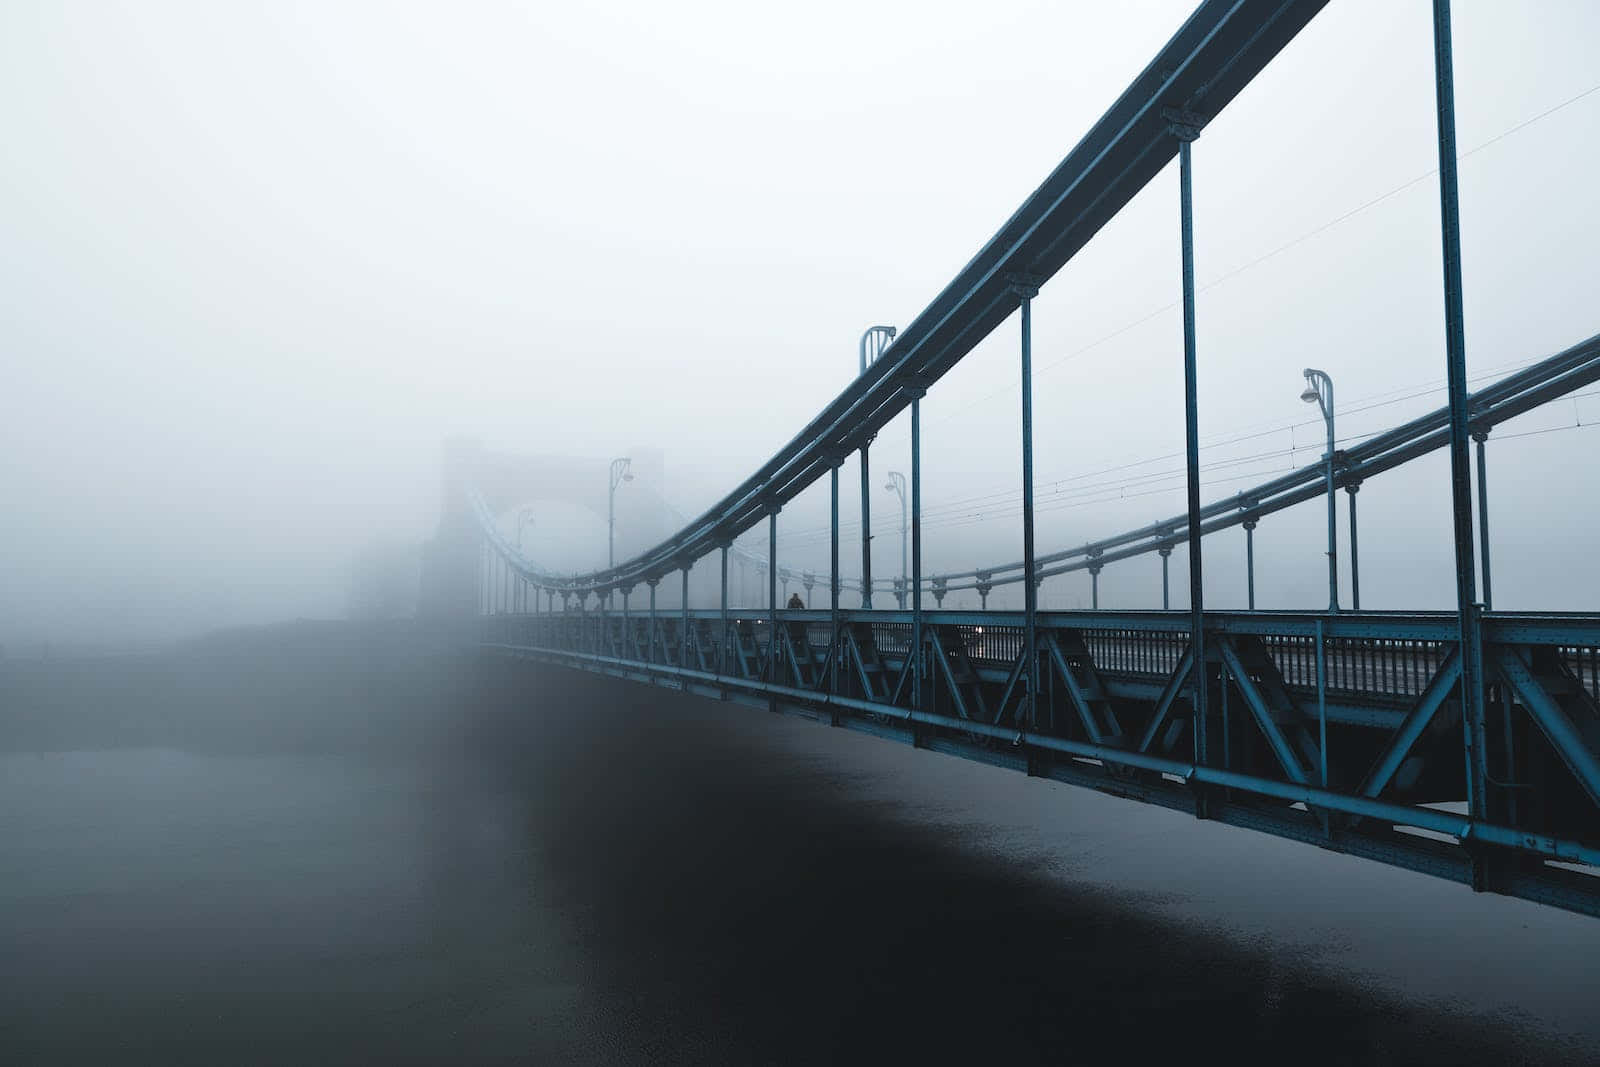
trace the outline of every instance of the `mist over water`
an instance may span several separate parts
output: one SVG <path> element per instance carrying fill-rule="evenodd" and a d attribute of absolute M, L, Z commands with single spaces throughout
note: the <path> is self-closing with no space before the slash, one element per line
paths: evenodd
<path fill-rule="evenodd" d="M 1134 1061 L 1226 1048 L 1246 1062 L 1581 1062 L 1600 1054 L 1600 1026 L 1590 1015 L 1600 934 L 1589 920 L 1101 796 L 804 722 L 638 686 L 489 661 L 471 662 L 449 690 L 412 697 L 371 684 L 375 664 L 348 669 L 342 710 L 321 706 L 313 739 L 299 725 L 213 743 L 13 750 L 0 757 L 0 1058 L 16 1063 L 157 1062 L 807 1063 L 882 1058 Z M 249 699 L 280 700 L 304 678 L 259 680 Z M 213 715 L 236 715 L 246 699 L 213 695 Z"/>

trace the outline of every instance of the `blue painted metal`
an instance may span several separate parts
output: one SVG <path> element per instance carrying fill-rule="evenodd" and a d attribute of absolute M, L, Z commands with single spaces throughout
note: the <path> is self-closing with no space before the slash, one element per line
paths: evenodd
<path fill-rule="evenodd" d="M 861 518 L 862 558 L 861 609 L 872 609 L 872 577 L 870 499 L 869 446 L 871 437 L 862 442 L 859 448 L 859 460 L 861 483 Z"/>
<path fill-rule="evenodd" d="M 649 578 L 647 582 L 650 594 L 649 654 L 646 658 L 650 662 L 656 662 L 656 651 L 660 642 L 656 600 L 656 592 L 659 578 Z M 564 613 L 565 611 L 565 597 L 564 599 Z"/>
<path fill-rule="evenodd" d="M 1170 610 L 1169 560 L 1173 550 L 1170 545 L 1163 545 L 1158 550 L 1162 567 L 1162 610 Z"/>
<path fill-rule="evenodd" d="M 840 645 L 839 514 L 839 462 L 834 462 L 830 474 L 830 629 L 828 692 L 834 693 L 838 692 L 838 668 L 840 656 Z"/>
<path fill-rule="evenodd" d="M 1191 142 L 1198 136 L 1198 125 L 1179 114 L 1172 129 L 1179 142 L 1181 240 L 1186 437 L 1186 474 L 1188 553 L 1190 584 L 1191 642 L 1195 667 L 1191 674 L 1194 760 L 1199 766 L 1207 765 L 1208 680 L 1203 601 L 1200 488 L 1194 269 Z M 1166 582 L 1164 557 L 1164 594 Z"/>
<path fill-rule="evenodd" d="M 1470 863 L 1450 857 L 1469 856 L 1478 843 L 1600 870 L 1600 843 L 1457 814 L 1411 803 L 1378 799 L 1384 785 L 1370 783 L 1355 793 L 1329 786 L 1313 786 L 1301 775 L 1266 776 L 1260 764 L 1248 769 L 1215 768 L 1094 741 L 995 725 L 755 679 L 629 661 L 625 658 L 501 643 L 488 647 L 508 654 L 686 687 L 710 695 L 722 693 L 820 717 L 884 734 L 882 723 L 901 724 L 906 733 L 887 732 L 908 741 L 915 726 L 930 748 L 994 762 L 988 750 L 963 744 L 961 737 L 981 736 L 1023 750 L 1028 758 L 1008 764 L 1037 766 L 1050 777 L 1178 807 L 1176 794 L 1202 785 L 1219 790 L 1210 817 L 1463 881 L 1471 880 Z M 1491 885 L 1496 890 L 1600 916 L 1600 890 L 1595 879 L 1551 867 L 1523 868 Z M 1425 725 L 1414 711 L 1383 765 L 1396 768 Z M 1531 618 L 1569 632 L 1579 627 L 1600 645 L 1600 617 Z M 1248 705 L 1256 688 L 1225 641 L 1219 646 L 1228 662 L 1230 688 L 1237 684 Z M 1450 686 L 1453 668 L 1448 661 L 1421 702 L 1436 705 Z M 1124 612 L 1103 619 L 1123 632 L 1144 619 L 1159 621 L 1148 613 Z M 1392 826 L 1419 828 L 1459 843 L 1451 845 L 1393 833 Z M 1061 613 L 1042 617 L 1052 627 L 1076 627 L 1076 615 Z M 1317 616 L 1305 619 L 1312 627 L 1325 622 L 1330 639 L 1343 621 Z M 788 625 L 806 616 L 823 623 L 827 612 L 791 612 Z M 1137 787 L 1113 767 L 1148 776 Z M 1426 616 L 1448 630 L 1450 616 Z M 1310 813 L 1281 807 L 1284 803 L 1304 805 Z M 1402 627 L 1424 619 L 1401 616 Z M 1600 790 L 1600 765 L 1590 770 Z M 1265 710 L 1267 701 L 1256 691 L 1253 699 Z M 1231 750 L 1225 746 L 1224 763 L 1233 764 Z M 1228 616 L 1207 615 L 1208 625 Z M 1298 766 L 1291 752 L 1285 769 Z M 1335 753 L 1322 745 L 1330 764 Z M 1052 754 L 1067 761 L 1050 763 Z M 1323 677 L 1334 674 L 1325 664 Z"/>
<path fill-rule="evenodd" d="M 907 602 L 908 566 L 908 502 L 905 476 L 899 471 L 889 471 L 886 488 L 896 493 L 900 506 L 901 524 L 901 565 L 900 574 L 893 584 L 898 610 L 905 611 Z M 912 401 L 913 411 L 917 406 L 917 399 Z"/>
<path fill-rule="evenodd" d="M 1487 516 L 1482 437 L 1492 426 L 1600 378 L 1600 338 L 1594 338 L 1469 396 L 1465 390 L 1447 2 L 1435 9 L 1450 404 L 1336 456 L 1331 439 L 1324 469 L 1298 470 L 1202 508 L 1199 490 L 1191 139 L 1320 7 L 1317 3 L 1217 0 L 1204 4 L 1069 157 L 896 341 L 862 356 L 862 374 L 770 461 L 699 519 L 637 558 L 589 575 L 557 575 L 533 565 L 498 529 L 480 494 L 468 493 L 486 543 L 480 574 L 486 648 L 508 655 L 593 670 L 816 718 L 1198 814 L 1600 915 L 1600 879 L 1547 865 L 1553 859 L 1600 868 L 1600 617 L 1553 614 L 1483 615 L 1474 598 L 1468 434 L 1479 440 L 1480 521 L 1487 593 Z M 1033 529 L 1031 314 L 1038 288 L 1176 154 L 1182 225 L 1187 498 L 1184 515 L 1058 553 L 1038 554 Z M 1253 532 L 1259 518 L 1344 486 L 1351 494 L 1352 594 L 1360 607 L 1354 494 L 1364 480 L 1442 447 L 1450 448 L 1459 587 L 1455 613 L 1358 612 L 1352 615 L 1255 611 Z M 928 577 L 921 571 L 921 400 L 925 390 L 1016 309 L 1021 311 L 1024 550 L 1020 563 Z M 867 447 L 887 421 L 909 406 L 912 426 L 911 540 L 909 613 L 840 608 L 838 470 L 850 451 L 861 450 L 864 497 L 869 488 Z M 781 610 L 777 587 L 796 576 L 777 562 L 777 511 L 825 470 L 831 474 L 829 610 Z M 1170 605 L 1169 558 L 1181 536 L 1190 550 L 1189 612 L 1101 612 L 1097 577 L 1107 563 L 1156 550 L 1163 559 L 1163 606 Z M 1249 613 L 1205 610 L 1201 537 L 1238 524 L 1246 526 Z M 727 563 L 731 540 L 768 518 L 767 611 L 730 612 Z M 995 584 L 1023 582 L 1023 611 L 925 611 L 921 593 L 975 589 L 984 603 Z M 1093 611 L 1042 614 L 1036 594 L 1043 577 L 1089 568 Z M 1498 673 L 1506 778 L 1488 778 L 1482 662 L 1487 654 Z M 721 551 L 721 601 L 714 611 L 689 607 L 689 569 L 714 546 Z M 682 572 L 678 657 L 668 656 L 654 586 L 675 568 Z M 870 507 L 863 501 L 863 608 L 871 606 Z M 550 592 L 552 615 L 526 614 L 527 583 Z M 651 586 L 650 616 L 635 617 L 628 597 L 637 579 Z M 1220 678 L 1220 721 L 1206 714 L 1212 674 Z M 1464 715 L 1440 714 L 1454 689 L 1462 691 Z M 623 591 L 622 619 L 608 617 L 609 596 Z M 1194 743 L 1188 759 L 1177 757 L 1185 729 Z M 1517 803 L 1488 789 L 1527 789 Z M 1466 816 L 1439 809 L 1467 797 Z M 1330 566 L 1331 608 L 1337 604 L 1336 563 Z M 827 661 L 813 653 L 826 626 Z M 1220 728 L 1221 768 L 1209 758 Z M 1235 693 L 1249 714 L 1230 714 Z M 1396 831 L 1426 829 L 1443 841 Z M 1491 867 L 1481 845 L 1501 850 Z M 706 655 L 714 624 L 718 655 Z"/>
<path fill-rule="evenodd" d="M 1476 448 L 1478 491 L 1479 547 L 1481 554 L 1481 567 L 1483 592 L 1482 601 L 1485 611 L 1492 609 L 1492 589 L 1490 555 L 1489 522 L 1487 501 L 1486 461 L 1485 452 L 1488 428 L 1475 429 L 1472 435 Z"/>
<path fill-rule="evenodd" d="M 1325 789 L 1329 787 L 1328 766 L 1327 700 L 1326 639 L 1322 622 L 1318 620 L 1316 637 L 1316 675 L 1319 739 L 1320 785 Z"/>
<path fill-rule="evenodd" d="M 725 542 L 720 547 L 720 611 L 718 637 L 718 673 L 727 673 L 727 650 L 729 641 L 728 564 L 729 544 Z"/>
<path fill-rule="evenodd" d="M 1349 503 L 1351 588 L 1352 598 L 1352 608 L 1357 611 L 1361 610 L 1359 583 L 1358 527 L 1357 520 L 1357 494 L 1360 488 L 1360 482 L 1345 485 Z"/>
<path fill-rule="evenodd" d="M 1037 707 L 1039 686 L 1038 651 L 1036 627 L 1038 582 L 1034 554 L 1034 501 L 1032 431 L 1031 322 L 1031 303 L 1038 290 L 1030 278 L 1013 281 L 1013 289 L 1020 301 L 1021 403 L 1023 570 L 1025 630 L 1023 676 L 1027 687 L 1020 719 L 1031 729 L 1037 727 Z"/>
<path fill-rule="evenodd" d="M 1529 666 L 1514 650 L 1502 646 L 1496 650 L 1495 665 L 1544 732 L 1561 758 L 1593 801 L 1600 806 L 1600 760 L 1586 742 L 1579 729 L 1535 676 Z"/>
<path fill-rule="evenodd" d="M 1258 522 L 1254 519 L 1243 520 L 1243 524 L 1246 534 L 1247 558 L 1247 605 L 1249 610 L 1254 611 L 1256 606 L 1253 541 L 1253 534 Z"/>
<path fill-rule="evenodd" d="M 1307 368 L 1302 372 L 1309 385 L 1301 398 L 1317 403 L 1325 422 L 1327 442 L 1324 458 L 1327 505 L 1327 550 L 1329 585 L 1329 612 L 1336 613 L 1339 609 L 1336 534 L 1336 451 L 1334 387 L 1331 377 L 1321 370 Z"/>
<path fill-rule="evenodd" d="M 824 474 L 833 453 L 859 447 L 909 404 L 908 385 L 929 388 L 1019 306 L 1010 278 L 1020 272 L 1042 284 L 1067 262 L 1177 154 L 1162 113 L 1169 106 L 1216 116 L 1322 7 L 1322 0 L 1206 0 L 1053 173 L 885 352 L 777 454 L 707 512 L 657 546 L 596 576 L 604 583 L 669 569 L 683 556 L 697 558 L 755 525 L 772 504 L 782 505 Z"/>
<path fill-rule="evenodd" d="M 769 536 L 768 596 L 768 651 L 765 677 L 775 682 L 778 676 L 777 669 L 778 628 L 777 615 L 778 611 L 777 590 L 777 523 L 778 511 L 775 505 L 768 514 Z"/>
<path fill-rule="evenodd" d="M 924 678 L 926 667 L 923 627 L 922 588 L 920 418 L 920 397 L 913 397 L 911 405 L 911 594 L 913 621 L 912 655 L 913 659 L 912 692 L 912 707 L 925 711 L 924 696 Z"/>
<path fill-rule="evenodd" d="M 1455 136 L 1452 44 L 1449 0 L 1434 0 L 1433 11 L 1444 290 L 1452 511 L 1462 658 L 1461 684 L 1470 811 L 1479 819 L 1486 815 L 1486 734 L 1481 633 L 1476 599 L 1471 490 L 1468 448 L 1471 416 L 1466 367 L 1456 143 Z M 1481 876 L 1474 888 L 1483 888 Z"/>

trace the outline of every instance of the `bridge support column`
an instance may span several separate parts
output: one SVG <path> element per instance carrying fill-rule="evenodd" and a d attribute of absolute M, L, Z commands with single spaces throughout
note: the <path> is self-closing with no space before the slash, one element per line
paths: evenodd
<path fill-rule="evenodd" d="M 646 658 L 648 662 L 655 662 L 658 641 L 657 602 L 657 588 L 660 578 L 652 577 L 647 579 L 647 584 L 649 588 L 649 604 L 650 618 L 648 629 L 649 650 Z"/>
<path fill-rule="evenodd" d="M 1038 585 L 1034 546 L 1034 510 L 1031 359 L 1031 302 L 1039 290 L 1033 278 L 1013 279 L 1013 291 L 1020 299 L 1020 347 L 1023 528 L 1024 643 L 1022 653 L 1025 658 L 1026 695 L 1018 719 L 1029 729 L 1036 729 L 1039 680 L 1036 627 Z"/>
<path fill-rule="evenodd" d="M 836 458 L 831 467 L 830 476 L 830 639 L 828 689 L 829 695 L 838 693 L 838 671 L 840 654 L 842 650 L 839 613 L 840 586 L 839 563 L 839 470 L 841 461 Z"/>
<path fill-rule="evenodd" d="M 1098 610 L 1099 606 L 1098 597 L 1098 579 L 1102 569 L 1103 565 L 1096 563 L 1090 565 L 1088 569 L 1091 577 L 1091 604 L 1092 610 Z"/>
<path fill-rule="evenodd" d="M 1352 610 L 1360 611 L 1359 579 L 1358 525 L 1357 520 L 1357 496 L 1361 483 L 1355 482 L 1346 486 L 1348 497 L 1350 536 L 1350 559 L 1352 591 Z"/>
<path fill-rule="evenodd" d="M 689 622 L 689 572 L 693 565 L 692 561 L 684 561 L 681 573 L 681 610 L 679 666 L 686 669 L 689 667 L 689 647 L 690 643 Z"/>
<path fill-rule="evenodd" d="M 1200 123 L 1184 115 L 1172 127 L 1179 144 L 1186 433 L 1188 567 L 1189 566 L 1191 627 L 1194 761 L 1201 767 L 1207 765 L 1207 702 L 1209 683 L 1205 646 L 1202 557 L 1196 344 L 1191 142 L 1198 136 Z M 1206 814 L 1204 794 L 1196 796 L 1196 814 L 1204 818 Z"/>
<path fill-rule="evenodd" d="M 623 586 L 621 590 L 621 606 L 622 610 L 621 625 L 622 630 L 621 651 L 623 658 L 631 659 L 635 657 L 630 626 L 630 607 L 629 603 L 632 586 Z"/>
<path fill-rule="evenodd" d="M 911 597 L 913 620 L 913 635 L 912 708 L 925 711 L 923 700 L 926 657 L 924 653 L 922 593 L 922 560 L 920 498 L 920 400 L 925 391 L 919 388 L 913 395 L 911 407 Z"/>
<path fill-rule="evenodd" d="M 1255 611 L 1255 604 L 1254 560 L 1253 545 L 1253 533 L 1257 525 L 1257 519 L 1247 519 L 1242 524 L 1246 533 L 1247 551 L 1247 604 L 1249 610 Z"/>
<path fill-rule="evenodd" d="M 778 675 L 777 668 L 778 663 L 777 620 L 777 526 L 778 508 L 774 503 L 769 510 L 769 556 L 768 573 L 769 623 L 767 667 L 767 680 L 776 684 Z M 776 711 L 776 697 L 772 696 L 769 710 Z"/>
<path fill-rule="evenodd" d="M 1472 435 L 1476 448 L 1476 457 L 1478 488 L 1479 545 L 1482 559 L 1481 564 L 1483 593 L 1482 600 L 1484 610 L 1492 610 L 1492 590 L 1488 516 L 1485 448 L 1488 430 L 1479 430 Z"/>
<path fill-rule="evenodd" d="M 1162 562 L 1162 605 L 1164 611 L 1170 609 L 1169 564 L 1172 547 L 1168 545 L 1157 550 Z"/>
<path fill-rule="evenodd" d="M 1440 198 L 1450 443 L 1451 489 L 1461 661 L 1461 688 L 1469 811 L 1474 820 L 1486 818 L 1486 731 L 1481 623 L 1476 594 L 1469 451 L 1470 397 L 1466 375 L 1457 157 L 1454 115 L 1453 64 L 1449 0 L 1434 0 L 1433 8 Z M 1487 889 L 1487 873 L 1480 858 L 1474 860 L 1474 890 Z"/>
<path fill-rule="evenodd" d="M 862 562 L 862 577 L 861 608 L 872 609 L 871 542 L 869 451 L 870 437 L 859 448 L 861 484 Z"/>
<path fill-rule="evenodd" d="M 729 604 L 728 593 L 728 560 L 730 544 L 725 542 L 720 545 L 720 613 L 717 669 L 719 674 L 727 674 L 728 619 Z"/>

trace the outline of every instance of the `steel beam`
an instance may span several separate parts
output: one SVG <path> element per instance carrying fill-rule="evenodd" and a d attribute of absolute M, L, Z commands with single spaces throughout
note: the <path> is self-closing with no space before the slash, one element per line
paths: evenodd
<path fill-rule="evenodd" d="M 1433 15 L 1446 350 L 1449 421 L 1449 447 L 1457 602 L 1460 630 L 1462 702 L 1466 751 L 1469 808 L 1476 818 L 1486 816 L 1486 733 L 1481 630 L 1476 596 L 1469 444 L 1471 411 L 1467 377 L 1465 343 L 1450 6 L 1449 0 L 1434 0 Z"/>

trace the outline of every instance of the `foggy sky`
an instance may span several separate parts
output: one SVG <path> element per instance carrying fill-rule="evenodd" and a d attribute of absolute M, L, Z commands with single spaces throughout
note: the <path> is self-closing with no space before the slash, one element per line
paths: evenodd
<path fill-rule="evenodd" d="M 825 3 L 782 12 L 737 5 L 12 2 L 0 9 L 0 216 L 1 490 L 9 507 L 0 572 L 0 641 L 157 639 L 226 624 L 341 613 L 351 555 L 372 543 L 415 544 L 437 521 L 439 443 L 465 433 L 498 450 L 604 456 L 661 448 L 671 504 L 694 514 L 752 471 L 851 379 L 863 327 L 908 323 L 1046 175 L 1177 28 L 1192 5 L 1152 0 L 1115 6 Z M 1208 499 L 1316 457 L 1320 431 L 1299 395 L 1303 365 L 1331 372 L 1341 407 L 1444 383 L 1429 5 L 1338 0 L 1210 126 L 1194 148 L 1198 282 L 1198 317 L 1203 440 L 1298 422 L 1294 455 L 1226 468 L 1229 458 L 1289 447 L 1288 432 L 1206 452 Z M 1044 290 L 1035 312 L 1037 485 L 1182 451 L 1176 168 L 1170 167 Z M 1469 154 L 1461 172 L 1469 372 L 1529 363 L 1600 331 L 1593 309 L 1600 217 L 1592 192 L 1599 92 Z M 1496 442 L 1518 431 L 1600 420 L 1600 399 L 1557 403 L 1490 438 L 1496 607 L 1592 609 L 1598 587 L 1590 534 L 1600 490 L 1588 428 Z M 1457 134 L 1464 153 L 1593 87 L 1600 10 L 1585 2 L 1506 4 L 1456 3 Z M 1019 487 L 1014 319 L 931 390 L 924 404 L 924 494 L 928 506 Z M 1362 488 L 1362 597 L 1367 607 L 1444 607 L 1452 597 L 1446 469 L 1442 453 Z M 1268 518 L 1256 537 L 1262 606 L 1319 606 L 1325 586 L 1319 505 Z M 1177 481 L 1155 494 L 1040 510 L 1040 550 L 1060 548 L 1182 510 Z M 1018 559 L 1018 520 L 999 506 L 987 521 L 927 529 L 929 571 Z M 873 445 L 878 577 L 898 570 L 898 508 L 881 475 L 908 462 L 903 418 Z M 784 562 L 826 568 L 826 481 L 784 512 Z M 1243 603 L 1241 533 L 1207 539 L 1207 585 L 1220 607 Z M 1106 570 L 1101 601 L 1112 608 L 1159 604 L 1155 557 Z M 603 520 L 554 519 L 570 536 L 544 547 L 563 568 L 602 565 Z M 1341 436 L 1385 428 L 1444 402 L 1441 390 L 1340 420 Z M 1046 607 L 1087 598 L 1086 577 L 1048 581 Z M 1397 188 L 1395 195 L 1319 233 L 1319 228 Z"/>

